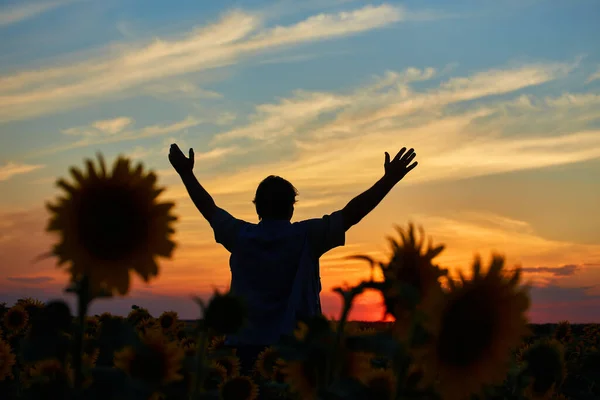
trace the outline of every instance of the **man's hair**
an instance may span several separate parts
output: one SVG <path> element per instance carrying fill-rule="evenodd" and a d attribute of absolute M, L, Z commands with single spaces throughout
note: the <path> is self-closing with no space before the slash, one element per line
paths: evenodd
<path fill-rule="evenodd" d="M 253 202 L 255 204 L 257 213 L 261 220 L 265 218 L 272 219 L 285 219 L 289 217 L 290 208 L 296 203 L 296 197 L 298 193 L 297 189 L 288 181 L 281 177 L 273 175 L 270 175 L 261 182 L 258 187 Z"/>

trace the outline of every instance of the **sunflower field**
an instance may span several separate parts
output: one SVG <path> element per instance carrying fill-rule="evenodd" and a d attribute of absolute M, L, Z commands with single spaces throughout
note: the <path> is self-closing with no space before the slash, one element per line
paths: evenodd
<path fill-rule="evenodd" d="M 423 230 L 396 227 L 400 238 L 387 237 L 391 250 L 388 260 L 378 261 L 362 255 L 354 255 L 382 273 L 381 280 L 368 279 L 356 285 L 334 288 L 344 302 L 338 321 L 320 316 L 298 321 L 296 331 L 260 353 L 252 370 L 245 374 L 234 349 L 225 345 L 225 336 L 239 330 L 245 324 L 246 312 L 243 301 L 231 293 L 215 293 L 208 303 L 196 298 L 200 317 L 194 321 L 183 321 L 171 310 L 154 317 L 144 309 L 133 305 L 129 316 L 89 315 L 88 310 L 93 300 L 128 294 L 131 271 L 148 281 L 159 276 L 158 257 L 171 257 L 176 244 L 171 239 L 177 218 L 171 213 L 174 204 L 157 200 L 163 189 L 156 186 L 156 176 L 139 165 L 134 168 L 128 159 L 120 156 L 109 171 L 100 155 L 97 164 L 87 159 L 85 171 L 72 167 L 73 183 L 59 178 L 57 184 L 65 193 L 47 207 L 50 214 L 47 230 L 57 233 L 57 243 L 44 257 L 55 257 L 69 276 L 65 290 L 78 300 L 74 311 L 61 299 L 45 303 L 26 297 L 11 305 L 0 304 L 0 399 L 78 399 L 194 400 L 205 399 L 242 400 L 267 399 L 422 399 L 441 400 L 600 399 L 600 325 L 530 325 L 526 317 L 530 302 L 528 287 L 521 282 L 520 268 L 507 269 L 502 256 L 493 254 L 487 266 L 476 256 L 469 275 L 454 281 L 434 260 L 445 248 L 425 241 Z M 356 297 L 367 290 L 381 292 L 387 314 L 394 316 L 392 323 L 363 323 L 346 320 Z"/>

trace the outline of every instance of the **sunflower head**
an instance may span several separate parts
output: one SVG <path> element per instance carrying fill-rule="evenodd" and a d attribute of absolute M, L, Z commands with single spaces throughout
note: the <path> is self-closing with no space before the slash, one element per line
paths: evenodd
<path fill-rule="evenodd" d="M 552 393 L 554 389 L 560 387 L 566 375 L 566 366 L 564 358 L 564 346 L 554 338 L 553 340 L 541 340 L 531 345 L 524 354 L 525 368 L 523 373 L 531 379 L 531 383 L 528 391 L 531 397 L 538 398 L 544 397 Z"/>
<path fill-rule="evenodd" d="M 255 368 L 259 375 L 263 378 L 267 380 L 273 380 L 275 372 L 275 368 L 277 364 L 277 360 L 280 358 L 278 350 L 274 347 L 268 347 L 260 353 L 256 361 Z"/>
<path fill-rule="evenodd" d="M 565 343 L 570 342 L 572 334 L 571 327 L 569 321 L 562 321 L 557 324 L 557 325 L 554 332 L 554 338 L 563 343 Z"/>
<path fill-rule="evenodd" d="M 234 355 L 224 355 L 213 358 L 214 362 L 224 367 L 227 373 L 227 377 L 234 377 L 239 375 L 241 370 L 241 366 L 239 358 Z"/>
<path fill-rule="evenodd" d="M 210 391 L 217 390 L 220 384 L 224 382 L 227 378 L 227 370 L 222 365 L 215 363 L 211 363 L 208 367 L 206 372 L 204 384 L 204 390 Z"/>
<path fill-rule="evenodd" d="M 212 329 L 218 335 L 224 335 L 236 333 L 241 329 L 245 322 L 247 315 L 247 310 L 243 300 L 230 292 L 223 294 L 216 291 L 205 310 L 203 320 L 206 327 Z"/>
<path fill-rule="evenodd" d="M 16 358 L 12 351 L 11 346 L 6 342 L 0 338 L 0 382 L 4 380 L 13 376 L 12 369 L 16 362 Z"/>
<path fill-rule="evenodd" d="M 158 321 L 158 325 L 165 331 L 173 331 L 174 329 L 177 325 L 178 320 L 178 316 L 177 312 L 171 311 L 167 311 L 169 312 L 164 312 L 159 316 Z"/>
<path fill-rule="evenodd" d="M 236 376 L 228 379 L 219 385 L 219 395 L 221 400 L 257 400 L 259 392 L 258 387 L 251 378 L 244 376 Z"/>
<path fill-rule="evenodd" d="M 26 298 L 17 300 L 17 304 L 22 306 L 27 312 L 30 317 L 33 317 L 43 309 L 45 305 L 41 300 L 35 299 L 31 297 Z"/>
<path fill-rule="evenodd" d="M 441 392 L 448 399 L 461 398 L 480 391 L 484 385 L 499 383 L 505 378 L 513 351 L 520 345 L 523 338 L 528 332 L 527 320 L 525 314 L 529 306 L 529 297 L 526 289 L 518 286 L 521 271 L 517 270 L 510 277 L 503 273 L 504 259 L 499 256 L 494 256 L 488 271 L 482 275 L 480 260 L 477 256 L 472 268 L 473 272 L 472 278 L 468 280 L 461 276 L 461 281 L 457 283 L 450 281 L 443 308 L 431 331 L 436 333 L 430 343 L 430 351 L 424 348 L 429 364 L 424 367 L 430 378 L 433 371 L 439 373 Z"/>
<path fill-rule="evenodd" d="M 155 256 L 170 257 L 175 246 L 169 237 L 174 231 L 170 224 L 177 219 L 169 213 L 175 204 L 157 202 L 157 197 L 164 190 L 156 187 L 156 176 L 153 172 L 146 173 L 140 163 L 135 169 L 130 166 L 130 160 L 123 157 L 117 158 L 113 170 L 108 172 L 101 155 L 97 167 L 92 160 L 86 160 L 87 170 L 83 172 L 74 166 L 70 170 L 75 182 L 70 183 L 63 179 L 58 180 L 57 185 L 66 192 L 56 203 L 46 205 L 51 214 L 47 230 L 60 233 L 60 240 L 51 251 L 58 259 L 59 266 L 67 262 L 73 280 L 78 280 L 84 276 L 88 277 L 92 296 L 102 292 L 127 294 L 130 284 L 129 271 L 133 270 L 146 281 L 159 274 Z"/>
<path fill-rule="evenodd" d="M 148 311 L 144 308 L 137 307 L 132 309 L 127 316 L 127 320 L 133 324 L 135 326 L 136 326 L 142 322 L 147 320 L 152 319 L 152 317 Z"/>
<path fill-rule="evenodd" d="M 10 332 L 18 332 L 23 330 L 27 325 L 29 320 L 29 316 L 25 308 L 21 305 L 17 304 L 9 309 L 3 316 L 3 322 L 6 329 Z"/>
<path fill-rule="evenodd" d="M 156 329 L 151 329 L 141 334 L 141 342 L 136 346 L 128 346 L 115 353 L 114 360 L 115 367 L 121 369 L 134 379 L 142 381 L 152 385 L 163 385 L 183 379 L 180 373 L 181 364 L 184 357 L 184 351 L 175 343 L 168 340 L 160 330 Z"/>

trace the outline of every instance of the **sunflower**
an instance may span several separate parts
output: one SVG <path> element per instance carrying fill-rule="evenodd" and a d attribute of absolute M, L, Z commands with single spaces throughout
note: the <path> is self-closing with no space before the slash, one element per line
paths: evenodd
<path fill-rule="evenodd" d="M 446 295 L 445 303 L 435 327 L 430 329 L 435 335 L 428 345 L 423 347 L 419 356 L 428 379 L 437 378 L 433 375 L 437 371 L 443 399 L 462 399 L 473 393 L 478 393 L 484 385 L 500 383 L 505 378 L 513 351 L 520 345 L 523 337 L 528 333 L 527 320 L 525 314 L 529 306 L 529 298 L 526 288 L 518 287 L 520 276 L 519 268 L 509 277 L 503 273 L 504 257 L 494 255 L 489 269 L 484 276 L 481 272 L 481 263 L 478 256 L 472 266 L 473 272 L 472 280 L 467 280 L 461 275 L 461 281 L 457 283 L 449 280 L 449 290 Z"/>
<path fill-rule="evenodd" d="M 255 365 L 256 370 L 262 378 L 269 380 L 273 380 L 275 372 L 275 368 L 277 364 L 277 360 L 280 358 L 279 353 L 276 348 L 271 346 L 262 351 L 258 356 Z"/>
<path fill-rule="evenodd" d="M 554 395 L 555 391 L 562 383 L 565 378 L 567 372 L 564 357 L 564 345 L 556 339 L 550 340 L 542 340 L 531 345 L 524 354 L 525 367 L 524 374 L 531 378 L 531 382 L 526 392 L 529 398 L 537 400 L 547 399 Z"/>
<path fill-rule="evenodd" d="M 16 332 L 20 331 L 26 327 L 29 319 L 29 315 L 23 306 L 19 305 L 16 305 L 12 307 L 4 314 L 3 319 L 4 326 L 6 327 L 9 332 Z"/>
<path fill-rule="evenodd" d="M 57 383 L 63 386 L 67 386 L 72 383 L 74 374 L 72 369 L 68 363 L 65 367 L 58 359 L 45 359 L 34 363 L 26 368 L 23 377 L 24 383 L 27 388 L 37 383 L 47 384 L 50 383 Z"/>
<path fill-rule="evenodd" d="M 396 378 L 392 370 L 375 369 L 361 379 L 362 383 L 366 386 L 369 394 L 369 397 L 382 400 L 391 400 L 395 399 L 396 393 Z"/>
<path fill-rule="evenodd" d="M 210 391 L 218 389 L 219 385 L 224 382 L 227 378 L 227 370 L 221 365 L 216 363 L 212 363 L 208 366 L 204 384 L 204 390 Z"/>
<path fill-rule="evenodd" d="M 141 335 L 141 346 L 136 347 L 128 346 L 115 353 L 114 360 L 115 367 L 121 369 L 133 378 L 152 384 L 161 384 L 163 385 L 183 379 L 183 377 L 180 373 L 180 369 L 184 354 L 183 350 L 174 342 L 169 342 L 160 330 L 155 329 L 148 330 Z"/>
<path fill-rule="evenodd" d="M 208 352 L 213 352 L 217 351 L 221 349 L 225 346 L 225 336 L 223 335 L 219 335 L 212 338 L 208 347 Z"/>
<path fill-rule="evenodd" d="M 554 338 L 563 343 L 566 343 L 570 342 L 572 335 L 571 325 L 570 325 L 569 321 L 560 321 L 557 325 L 554 332 Z"/>
<path fill-rule="evenodd" d="M 18 299 L 17 304 L 22 306 L 27 312 L 30 316 L 32 316 L 37 313 L 44 309 L 45 305 L 43 302 L 37 299 L 30 297 L 29 297 L 22 299 Z"/>
<path fill-rule="evenodd" d="M 178 313 L 173 311 L 167 311 L 169 312 L 164 312 L 159 316 L 158 321 L 158 325 L 165 331 L 172 331 L 177 327 L 178 317 Z"/>
<path fill-rule="evenodd" d="M 217 363 L 225 368 L 227 372 L 227 376 L 231 378 L 240 375 L 241 366 L 239 358 L 233 355 L 226 355 L 222 356 L 214 357 L 213 361 Z"/>
<path fill-rule="evenodd" d="M 246 376 L 236 376 L 228 379 L 219 385 L 219 396 L 221 400 L 256 400 L 258 397 L 258 386 L 254 383 L 252 379 Z"/>
<path fill-rule="evenodd" d="M 131 310 L 126 318 L 129 322 L 136 326 L 141 322 L 148 320 L 153 320 L 152 316 L 150 314 L 146 309 L 142 308 L 135 308 Z"/>
<path fill-rule="evenodd" d="M 112 173 L 107 172 L 102 156 L 98 154 L 99 168 L 95 167 L 92 160 L 87 160 L 87 175 L 74 167 L 69 169 L 75 180 L 73 184 L 59 178 L 57 185 L 67 193 L 54 204 L 46 204 L 51 216 L 46 231 L 55 231 L 61 234 L 60 242 L 50 252 L 57 257 L 59 266 L 70 261 L 69 271 L 75 281 L 87 275 L 92 294 L 99 294 L 102 290 L 123 295 L 129 291 L 130 282 L 129 269 L 133 270 L 147 282 L 158 274 L 158 267 L 155 260 L 155 256 L 170 257 L 176 245 L 169 238 L 174 231 L 170 225 L 177 218 L 170 214 L 174 203 L 158 203 L 157 198 L 163 189 L 156 187 L 156 176 L 153 172 L 145 173 L 141 164 L 134 169 L 130 168 L 130 160 L 123 157 L 117 158 Z"/>
<path fill-rule="evenodd" d="M 0 339 L 0 382 L 7 378 L 12 377 L 12 368 L 16 362 L 16 358 L 12 351 L 11 346 L 6 342 Z"/>

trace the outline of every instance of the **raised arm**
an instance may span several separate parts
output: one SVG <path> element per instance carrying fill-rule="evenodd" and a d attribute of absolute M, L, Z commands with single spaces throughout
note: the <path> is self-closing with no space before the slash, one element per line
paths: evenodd
<path fill-rule="evenodd" d="M 390 155 L 385 151 L 384 175 L 370 188 L 350 201 L 342 210 L 345 230 L 358 223 L 369 213 L 374 209 L 396 184 L 407 174 L 419 164 L 416 161 L 410 165 L 416 154 L 412 148 L 406 153 L 406 148 L 402 148 L 390 162 Z"/>
<path fill-rule="evenodd" d="M 172 144 L 170 148 L 169 157 L 170 162 L 181 178 L 186 188 L 191 199 L 197 208 L 206 220 L 210 222 L 217 209 L 215 202 L 208 192 L 204 189 L 195 176 L 193 172 L 194 160 L 194 154 L 193 149 L 189 149 L 189 158 L 187 158 L 176 144 Z"/>

